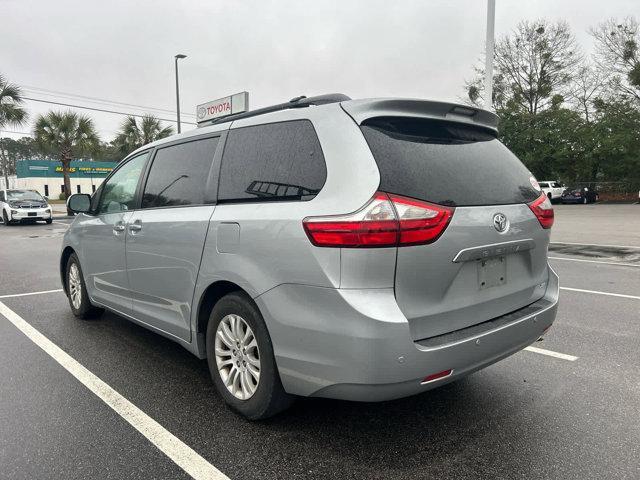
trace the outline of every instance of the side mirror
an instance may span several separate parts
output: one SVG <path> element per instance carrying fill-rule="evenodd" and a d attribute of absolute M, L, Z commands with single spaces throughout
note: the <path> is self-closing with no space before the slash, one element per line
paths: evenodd
<path fill-rule="evenodd" d="M 90 195 L 86 194 L 73 194 L 68 198 L 67 203 L 67 208 L 75 213 L 85 213 L 90 211 L 91 205 L 91 199 Z"/>

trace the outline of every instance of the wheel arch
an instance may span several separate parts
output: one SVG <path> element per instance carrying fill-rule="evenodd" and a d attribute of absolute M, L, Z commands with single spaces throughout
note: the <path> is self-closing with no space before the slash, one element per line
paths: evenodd
<path fill-rule="evenodd" d="M 206 358 L 206 350 L 205 346 L 206 340 L 206 331 L 210 314 L 214 306 L 221 298 L 230 293 L 236 291 L 247 293 L 245 289 L 233 282 L 225 280 L 218 280 L 209 285 L 204 291 L 200 297 L 197 308 L 197 319 L 195 337 L 197 343 L 195 346 L 199 357 Z"/>

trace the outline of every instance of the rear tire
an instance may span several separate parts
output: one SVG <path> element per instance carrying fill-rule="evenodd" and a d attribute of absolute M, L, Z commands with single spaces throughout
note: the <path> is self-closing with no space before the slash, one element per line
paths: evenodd
<path fill-rule="evenodd" d="M 96 317 L 103 313 L 103 309 L 96 307 L 91 304 L 87 291 L 83 276 L 82 270 L 77 256 L 74 252 L 70 256 L 67 262 L 65 279 L 66 285 L 66 290 L 70 306 L 73 313 L 76 317 L 83 319 L 88 319 Z"/>
<path fill-rule="evenodd" d="M 206 333 L 206 347 L 209 369 L 216 388 L 229 407 L 249 420 L 262 420 L 273 416 L 289 407 L 295 398 L 285 392 L 280 379 L 269 334 L 261 314 L 252 299 L 245 292 L 232 292 L 218 301 L 211 312 Z"/>

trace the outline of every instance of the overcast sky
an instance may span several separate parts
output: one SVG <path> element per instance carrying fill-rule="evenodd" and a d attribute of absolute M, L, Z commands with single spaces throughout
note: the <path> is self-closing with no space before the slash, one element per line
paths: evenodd
<path fill-rule="evenodd" d="M 480 59 L 484 48 L 486 0 L 338 0 L 245 1 L 239 0 L 161 1 L 99 0 L 0 0 L 2 27 L 0 31 L 0 73 L 25 88 L 24 96 L 142 114 L 146 110 L 122 105 L 97 104 L 87 99 L 65 98 L 60 94 L 44 94 L 43 89 L 175 111 L 174 54 L 183 53 L 189 56 L 180 62 L 181 102 L 184 120 L 193 122 L 196 104 L 244 90 L 250 92 L 250 106 L 255 108 L 288 100 L 294 96 L 338 92 L 354 97 L 397 96 L 457 100 L 463 95 L 464 80 L 472 76 L 472 65 Z M 640 14 L 639 0 L 496 0 L 496 37 L 509 33 L 521 19 L 567 19 L 586 54 L 593 47 L 586 29 L 608 18 Z M 84 111 L 92 117 L 103 140 L 111 140 L 124 117 L 117 115 Z M 28 102 L 27 107 L 32 117 L 58 106 Z M 174 118 L 173 113 L 154 111 L 159 117 Z M 29 132 L 30 124 L 18 130 Z M 183 130 L 195 127 L 183 124 Z"/>

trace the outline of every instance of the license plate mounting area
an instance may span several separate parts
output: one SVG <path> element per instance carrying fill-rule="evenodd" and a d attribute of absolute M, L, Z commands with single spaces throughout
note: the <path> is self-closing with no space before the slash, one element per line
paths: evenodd
<path fill-rule="evenodd" d="M 477 261 L 478 283 L 478 288 L 481 290 L 506 284 L 507 280 L 506 271 L 507 271 L 506 266 L 507 259 L 503 256 L 496 257 L 479 260 Z"/>

